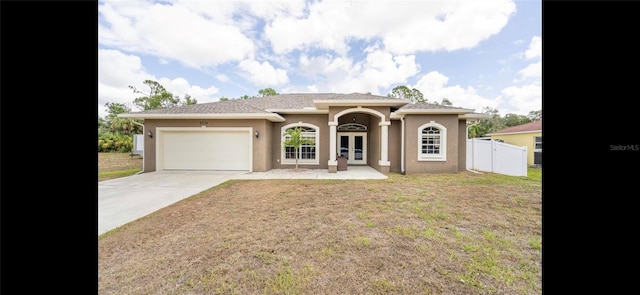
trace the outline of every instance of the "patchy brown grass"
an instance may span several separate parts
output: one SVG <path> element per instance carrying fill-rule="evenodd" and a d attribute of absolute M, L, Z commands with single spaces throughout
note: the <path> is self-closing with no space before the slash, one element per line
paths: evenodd
<path fill-rule="evenodd" d="M 130 156 L 130 153 L 98 153 L 98 181 L 101 181 L 114 178 L 132 175 L 142 170 L 143 160 L 141 156 Z"/>
<path fill-rule="evenodd" d="M 99 237 L 98 262 L 98 290 L 100 294 L 542 294 L 541 257 L 542 232 L 540 179 L 463 172 L 458 174 L 412 175 L 389 174 L 389 179 L 364 181 L 316 180 L 246 180 L 230 181 L 172 205 Z"/>

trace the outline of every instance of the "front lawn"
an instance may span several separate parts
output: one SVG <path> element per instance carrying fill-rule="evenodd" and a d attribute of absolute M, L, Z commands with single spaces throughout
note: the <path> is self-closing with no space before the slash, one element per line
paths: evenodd
<path fill-rule="evenodd" d="M 133 175 L 141 171 L 143 160 L 141 156 L 131 156 L 130 153 L 118 153 L 115 152 L 111 153 L 98 153 L 98 181 L 100 181 L 122 177 Z"/>
<path fill-rule="evenodd" d="M 542 294 L 541 260 L 542 250 L 542 194 L 541 171 L 531 168 L 528 178 L 466 172 L 457 174 L 403 175 L 391 173 L 387 180 L 242 180 L 230 181 L 160 210 L 99 237 L 98 248 L 98 294 Z"/>

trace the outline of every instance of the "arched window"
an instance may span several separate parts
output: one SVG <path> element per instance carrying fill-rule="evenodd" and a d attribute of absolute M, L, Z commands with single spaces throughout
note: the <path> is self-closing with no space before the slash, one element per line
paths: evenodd
<path fill-rule="evenodd" d="M 303 145 L 298 148 L 298 164 L 310 164 L 319 165 L 319 159 L 318 147 L 319 143 L 319 127 L 306 123 L 295 123 L 281 127 L 281 140 L 283 147 L 281 157 L 281 164 L 291 164 L 295 165 L 296 153 L 294 146 L 285 146 L 283 143 L 289 139 L 289 135 L 287 134 L 287 130 L 298 127 L 302 129 L 302 137 L 310 140 L 315 143 L 312 145 Z"/>
<path fill-rule="evenodd" d="M 423 125 L 418 128 L 418 161 L 446 161 L 446 128 L 442 125 L 431 121 L 431 122 Z"/>
<path fill-rule="evenodd" d="M 337 131 L 365 131 L 367 130 L 367 126 L 361 124 L 353 123 L 345 123 L 347 124 L 343 124 L 337 127 Z"/>

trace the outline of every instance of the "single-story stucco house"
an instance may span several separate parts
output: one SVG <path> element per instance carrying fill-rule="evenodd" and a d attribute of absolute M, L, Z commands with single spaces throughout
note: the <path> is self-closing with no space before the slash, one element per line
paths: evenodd
<path fill-rule="evenodd" d="M 332 93 L 301 93 L 222 101 L 123 114 L 118 117 L 143 119 L 145 131 L 143 172 L 167 170 L 242 170 L 257 172 L 295 167 L 295 152 L 293 148 L 283 146 L 287 129 L 301 127 L 305 138 L 311 139 L 316 144 L 301 147 L 298 152 L 298 168 L 325 169 L 332 173 L 337 173 L 338 158 L 346 156 L 348 165 L 367 165 L 383 173 L 396 172 L 407 174 L 428 173 L 453 173 L 466 170 L 466 157 L 467 121 L 486 118 L 486 115 L 475 113 L 470 109 L 424 103 L 411 103 L 406 100 L 383 96 L 357 93 L 346 94 Z"/>
<path fill-rule="evenodd" d="M 505 143 L 520 146 L 527 146 L 527 164 L 531 166 L 542 166 L 542 120 L 538 120 L 532 122 L 510 127 L 487 134 L 493 140 L 499 140 Z"/>

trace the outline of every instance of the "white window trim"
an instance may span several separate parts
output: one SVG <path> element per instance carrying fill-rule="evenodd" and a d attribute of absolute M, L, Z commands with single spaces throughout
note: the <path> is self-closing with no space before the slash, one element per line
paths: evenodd
<path fill-rule="evenodd" d="M 338 132 L 343 132 L 362 131 L 367 131 L 367 126 L 362 124 L 356 123 L 347 123 L 338 126 L 337 129 Z"/>
<path fill-rule="evenodd" d="M 296 165 L 295 159 L 286 159 L 284 144 L 284 138 L 286 134 L 286 130 L 297 126 L 311 128 L 315 129 L 315 151 L 316 155 L 315 159 L 298 159 L 298 165 L 319 165 L 320 151 L 319 146 L 320 148 L 320 128 L 315 125 L 307 123 L 298 122 L 286 125 L 281 128 L 281 138 L 280 136 L 281 144 L 281 165 Z"/>
<path fill-rule="evenodd" d="M 542 136 L 534 136 L 534 152 L 542 152 L 542 149 L 538 149 L 536 148 L 537 144 L 538 143 L 537 138 L 540 138 L 540 142 L 542 145 Z"/>
<path fill-rule="evenodd" d="M 418 161 L 446 161 L 447 139 L 447 132 L 446 127 L 433 121 L 429 121 L 431 122 L 421 125 L 418 129 L 418 149 L 417 151 Z M 429 127 L 434 127 L 440 129 L 441 133 L 440 134 L 440 155 L 428 155 L 422 153 L 422 130 Z"/>

